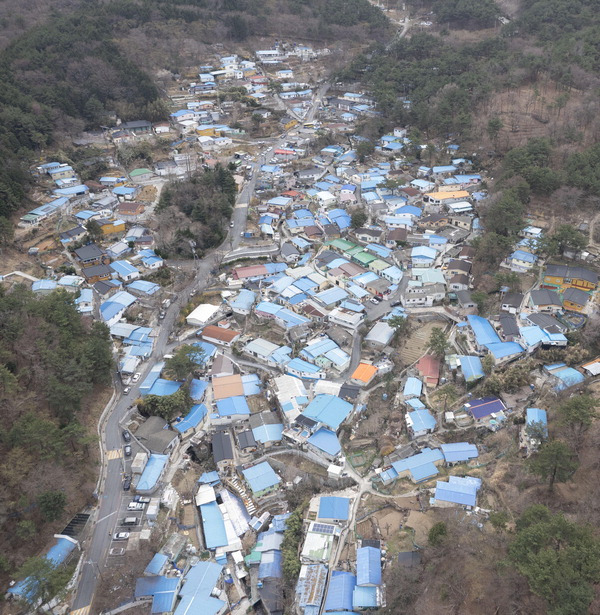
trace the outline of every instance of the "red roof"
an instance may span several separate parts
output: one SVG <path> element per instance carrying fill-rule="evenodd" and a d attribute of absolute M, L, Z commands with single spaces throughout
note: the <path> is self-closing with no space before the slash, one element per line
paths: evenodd
<path fill-rule="evenodd" d="M 440 361 L 432 355 L 425 355 L 417 362 L 417 368 L 420 374 L 425 380 L 427 384 L 434 386 L 438 384 L 440 369 Z"/>

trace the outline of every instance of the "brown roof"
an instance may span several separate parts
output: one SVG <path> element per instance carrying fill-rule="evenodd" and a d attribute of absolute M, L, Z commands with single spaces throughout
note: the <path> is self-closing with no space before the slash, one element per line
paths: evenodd
<path fill-rule="evenodd" d="M 393 229 L 388 232 L 387 237 L 387 241 L 406 241 L 408 234 L 407 229 Z"/>
<path fill-rule="evenodd" d="M 231 376 L 215 376 L 212 381 L 214 398 L 217 400 L 235 396 L 242 396 L 244 392 L 242 380 L 240 374 L 235 374 Z"/>
<path fill-rule="evenodd" d="M 234 330 L 228 329 L 221 327 L 211 325 L 204 328 L 201 334 L 203 338 L 209 338 L 227 343 L 231 342 L 242 333 Z"/>
<path fill-rule="evenodd" d="M 420 191 L 418 189 L 411 187 L 405 187 L 399 191 L 411 197 L 419 195 Z"/>
<path fill-rule="evenodd" d="M 138 202 L 123 202 L 118 204 L 116 209 L 120 215 L 136 215 L 143 212 L 145 208 L 143 204 Z"/>

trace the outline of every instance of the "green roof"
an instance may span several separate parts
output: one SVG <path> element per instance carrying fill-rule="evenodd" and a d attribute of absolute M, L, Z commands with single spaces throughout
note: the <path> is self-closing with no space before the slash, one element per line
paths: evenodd
<path fill-rule="evenodd" d="M 362 246 L 354 245 L 353 247 L 349 249 L 344 252 L 344 255 L 351 257 L 360 252 L 364 251 L 364 249 Z"/>
<path fill-rule="evenodd" d="M 343 239 L 337 239 L 330 241 L 328 245 L 334 248 L 341 250 L 345 250 L 350 249 L 356 246 L 356 244 L 350 241 Z"/>
<path fill-rule="evenodd" d="M 354 254 L 353 257 L 358 263 L 366 265 L 378 259 L 377 257 L 365 251 L 361 251 L 361 252 Z"/>
<path fill-rule="evenodd" d="M 151 174 L 152 172 L 150 169 L 146 168 L 139 168 L 133 170 L 129 173 L 130 177 L 134 177 L 147 174 Z"/>
<path fill-rule="evenodd" d="M 390 264 L 380 259 L 376 259 L 375 261 L 371 261 L 369 265 L 370 269 L 372 270 L 381 272 L 390 267 Z"/>

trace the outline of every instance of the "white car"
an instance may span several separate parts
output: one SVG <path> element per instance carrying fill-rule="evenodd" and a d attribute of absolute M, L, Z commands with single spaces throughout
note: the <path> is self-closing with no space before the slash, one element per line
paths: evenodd
<path fill-rule="evenodd" d="M 137 374 L 136 372 L 132 378 L 132 382 L 135 383 L 140 379 L 141 375 L 142 374 L 138 372 Z"/>
<path fill-rule="evenodd" d="M 113 539 L 116 541 L 121 541 L 128 540 L 130 533 L 128 532 L 120 532 L 116 534 L 115 534 Z"/>
<path fill-rule="evenodd" d="M 139 511 L 144 510 L 144 504 L 140 502 L 130 502 L 127 507 L 128 512 L 129 511 Z"/>

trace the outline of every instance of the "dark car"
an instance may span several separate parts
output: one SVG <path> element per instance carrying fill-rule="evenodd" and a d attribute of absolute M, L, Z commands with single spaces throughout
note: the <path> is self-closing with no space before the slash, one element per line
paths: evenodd
<path fill-rule="evenodd" d="M 130 490 L 131 484 L 131 478 L 127 478 L 126 476 L 123 481 L 123 490 L 128 491 Z"/>
<path fill-rule="evenodd" d="M 124 456 L 126 457 L 130 457 L 132 454 L 132 449 L 130 445 L 128 443 L 124 448 Z"/>
<path fill-rule="evenodd" d="M 126 442 L 130 442 L 131 440 L 131 435 L 128 430 L 124 430 L 122 433 L 123 440 Z"/>
<path fill-rule="evenodd" d="M 391 307 L 396 307 L 401 306 L 401 301 L 395 301 L 391 303 Z"/>

